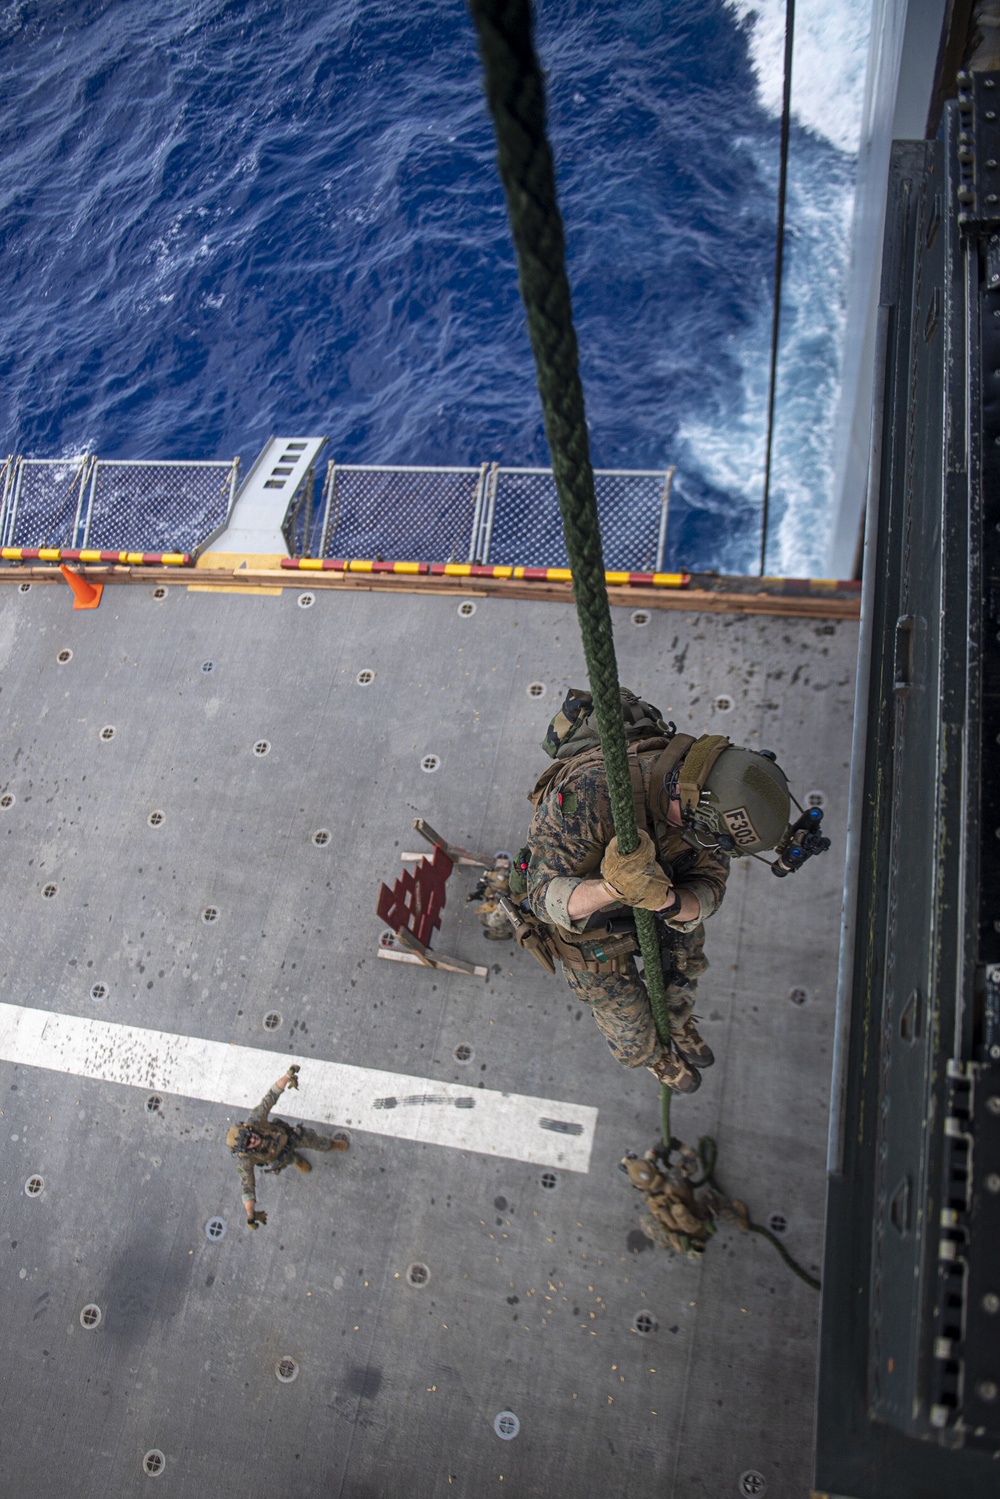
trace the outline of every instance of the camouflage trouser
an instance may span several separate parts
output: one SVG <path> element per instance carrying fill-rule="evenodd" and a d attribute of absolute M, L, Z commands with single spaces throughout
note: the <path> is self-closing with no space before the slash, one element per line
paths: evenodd
<path fill-rule="evenodd" d="M 327 1151 L 332 1147 L 329 1137 L 320 1135 L 306 1126 L 300 1124 L 291 1127 L 288 1144 L 269 1168 L 273 1173 L 277 1173 L 292 1165 L 299 1159 L 299 1147 Z"/>
<path fill-rule="evenodd" d="M 645 986 L 633 958 L 628 958 L 622 969 L 602 976 L 563 967 L 566 980 L 579 999 L 589 1005 L 613 1055 L 622 1064 L 630 1067 L 647 1066 L 665 1056 L 658 1038 Z M 666 998 L 672 1023 L 680 1027 L 694 1010 L 697 977 L 707 969 L 708 961 L 704 955 L 704 925 L 700 924 L 691 933 L 670 932 L 664 939 L 663 962 L 667 981 Z"/>

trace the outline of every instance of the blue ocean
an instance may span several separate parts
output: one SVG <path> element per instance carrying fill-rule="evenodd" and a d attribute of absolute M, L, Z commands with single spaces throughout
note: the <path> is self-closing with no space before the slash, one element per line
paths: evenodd
<path fill-rule="evenodd" d="M 0 176 L 0 436 L 5 452 L 41 457 L 252 459 L 271 433 L 326 434 L 340 463 L 545 465 L 549 463 L 472 25 L 462 0 L 300 0 L 294 5 L 255 0 L 19 0 L 0 6 L 3 160 Z M 666 564 L 700 570 L 756 571 L 759 549 L 778 172 L 784 3 L 735 0 L 541 0 L 536 10 L 595 466 L 652 470 L 676 464 Z M 830 522 L 831 450 L 868 15 L 867 0 L 800 1 L 797 11 L 786 255 L 768 571 L 821 574 Z"/>

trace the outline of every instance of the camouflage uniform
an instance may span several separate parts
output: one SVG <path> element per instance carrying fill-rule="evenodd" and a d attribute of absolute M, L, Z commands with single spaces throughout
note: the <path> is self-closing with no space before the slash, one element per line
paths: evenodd
<path fill-rule="evenodd" d="M 546 792 L 537 805 L 528 837 L 530 852 L 525 902 L 537 918 L 552 927 L 579 934 L 587 930 L 588 922 L 572 922 L 566 908 L 575 887 L 585 879 L 599 879 L 601 860 L 614 831 L 606 774 L 602 762 L 582 767 L 560 790 Z M 700 906 L 700 918 L 684 924 L 659 919 L 667 1002 L 673 1024 L 680 1025 L 692 1014 L 697 978 L 709 966 L 704 954 L 704 920 L 717 910 L 723 898 L 731 861 L 718 849 L 692 849 L 682 838 L 680 828 L 663 828 L 656 842 L 658 860 L 679 890 L 695 894 Z M 590 1006 L 615 1058 L 624 1065 L 638 1067 L 664 1060 L 645 987 L 633 957 L 623 957 L 602 974 L 563 966 L 567 982 L 577 997 Z M 650 774 L 660 755 L 654 748 L 637 756 L 648 801 Z M 625 905 L 607 906 L 588 921 L 601 928 L 609 919 L 629 912 Z"/>
<path fill-rule="evenodd" d="M 256 1150 L 235 1152 L 237 1168 L 241 1182 L 244 1206 L 256 1203 L 255 1167 L 261 1167 L 277 1173 L 303 1159 L 298 1152 L 298 1147 L 327 1151 L 342 1147 L 340 1142 L 320 1135 L 302 1124 L 292 1124 L 280 1118 L 269 1119 L 270 1112 L 283 1091 L 273 1085 L 246 1120 L 244 1125 L 261 1134 L 262 1143 Z"/>

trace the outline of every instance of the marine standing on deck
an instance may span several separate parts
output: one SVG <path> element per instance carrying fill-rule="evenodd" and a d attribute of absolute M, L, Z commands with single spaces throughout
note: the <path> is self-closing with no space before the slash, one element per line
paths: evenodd
<path fill-rule="evenodd" d="M 261 1167 L 275 1174 L 292 1165 L 305 1174 L 312 1170 L 311 1165 L 299 1152 L 298 1147 L 327 1151 L 347 1151 L 348 1140 L 322 1136 L 302 1124 L 292 1124 L 280 1118 L 270 1119 L 270 1112 L 285 1088 L 298 1089 L 299 1066 L 293 1065 L 272 1086 L 246 1120 L 227 1131 L 226 1143 L 235 1155 L 243 1192 L 243 1203 L 248 1227 L 252 1229 L 267 1221 L 266 1212 L 256 1210 L 255 1167 Z"/>
<path fill-rule="evenodd" d="M 769 753 L 732 747 L 726 737 L 682 735 L 651 705 L 621 690 L 640 844 L 628 857 L 618 853 L 605 768 L 589 693 L 572 690 L 549 728 L 544 747 L 557 761 L 541 778 L 529 798 L 536 806 L 526 845 L 515 862 L 510 889 L 530 930 L 517 932 L 524 946 L 538 939 L 550 957 L 561 960 L 569 987 L 591 1008 L 615 1058 L 625 1066 L 647 1066 L 662 1084 L 686 1094 L 695 1091 L 714 1056 L 693 1022 L 696 979 L 708 966 L 704 953 L 704 922 L 720 907 L 732 857 L 776 847 L 788 832 L 790 800 L 785 776 Z M 634 906 L 656 912 L 672 1031 L 669 1049 L 659 1042 L 646 989 L 637 966 Z"/>

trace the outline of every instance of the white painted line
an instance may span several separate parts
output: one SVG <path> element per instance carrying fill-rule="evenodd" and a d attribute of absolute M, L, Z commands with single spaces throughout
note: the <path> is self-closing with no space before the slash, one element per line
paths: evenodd
<path fill-rule="evenodd" d="M 300 1092 L 288 1094 L 276 1111 L 300 1119 L 578 1172 L 588 1172 L 598 1111 L 593 1107 L 494 1091 L 344 1064 L 285 1056 L 269 1051 L 0 1003 L 0 1060 L 143 1089 L 226 1104 L 242 1115 L 254 1106 L 290 1061 L 301 1061 Z"/>

